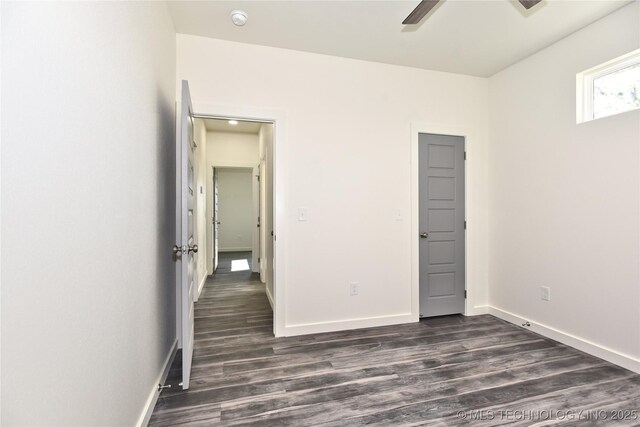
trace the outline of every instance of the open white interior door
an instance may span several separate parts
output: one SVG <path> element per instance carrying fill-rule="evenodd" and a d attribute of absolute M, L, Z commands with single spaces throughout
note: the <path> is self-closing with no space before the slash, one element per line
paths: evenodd
<path fill-rule="evenodd" d="M 260 256 L 260 229 L 261 225 L 260 208 L 260 171 L 259 166 L 253 167 L 252 176 L 252 214 L 255 221 L 255 225 L 252 231 L 252 272 L 256 273 L 260 272 L 259 262 L 261 261 Z"/>
<path fill-rule="evenodd" d="M 219 215 L 219 195 L 218 174 L 218 170 L 214 168 L 214 180 L 213 184 L 214 188 L 213 215 L 213 227 L 214 231 L 213 242 L 214 273 L 217 269 L 219 260 L 219 228 L 220 224 Z"/>
<path fill-rule="evenodd" d="M 180 279 L 181 317 L 182 371 L 183 377 L 181 386 L 184 390 L 189 388 L 191 366 L 192 362 L 194 334 L 194 295 L 196 291 L 195 279 L 197 275 L 196 268 L 196 254 L 198 250 L 196 243 L 196 223 L 194 214 L 196 210 L 195 177 L 194 170 L 196 145 L 194 135 L 194 121 L 188 83 L 183 79 L 182 84 L 182 95 L 179 148 L 178 150 L 180 167 L 178 169 L 177 201 L 180 214 L 177 219 L 181 240 L 178 244 Z"/>

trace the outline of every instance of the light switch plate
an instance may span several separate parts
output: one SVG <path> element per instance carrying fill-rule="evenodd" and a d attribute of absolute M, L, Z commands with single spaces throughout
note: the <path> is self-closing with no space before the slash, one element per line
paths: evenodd
<path fill-rule="evenodd" d="M 298 207 L 298 221 L 308 221 L 308 214 L 309 216 L 308 208 L 304 207 L 300 207 L 299 209 Z"/>
<path fill-rule="evenodd" d="M 357 296 L 359 293 L 359 283 L 357 282 L 351 282 L 350 285 L 350 296 Z"/>
<path fill-rule="evenodd" d="M 545 286 L 541 286 L 543 287 L 540 287 L 541 297 L 542 300 L 546 301 L 550 301 L 550 288 Z"/>

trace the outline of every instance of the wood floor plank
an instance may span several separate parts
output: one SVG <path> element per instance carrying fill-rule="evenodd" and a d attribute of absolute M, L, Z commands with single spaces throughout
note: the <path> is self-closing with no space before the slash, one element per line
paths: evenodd
<path fill-rule="evenodd" d="M 571 393 L 567 393 L 566 389 L 560 391 L 542 394 L 527 399 L 523 399 L 517 402 L 518 414 L 504 414 L 503 419 L 481 420 L 473 424 L 490 426 L 508 424 L 525 426 L 532 425 L 543 425 L 552 422 L 562 424 L 567 420 L 573 423 L 597 421 L 597 417 L 603 415 L 598 413 L 591 407 L 594 403 L 599 411 L 605 410 L 611 405 L 618 407 L 629 393 L 633 394 L 636 387 L 640 386 L 640 378 L 630 373 L 625 381 L 621 382 L 619 378 L 606 380 L 597 384 L 583 384 L 570 388 Z M 464 425 L 469 422 L 453 416 L 448 422 L 451 426 Z M 493 406 L 482 409 L 487 413 L 499 414 L 500 407 Z M 640 423 L 640 414 L 637 415 L 636 423 Z"/>
<path fill-rule="evenodd" d="M 611 366 L 591 366 L 586 369 L 566 371 L 558 374 L 529 380 L 523 380 L 500 386 L 462 394 L 429 402 L 428 406 L 421 402 L 415 403 L 399 408 L 370 415 L 349 421 L 351 425 L 396 425 L 413 422 L 421 422 L 426 420 L 443 418 L 458 412 L 473 409 L 477 410 L 490 404 L 500 403 L 506 407 L 515 400 L 554 390 L 568 389 L 575 383 L 602 379 L 614 374 L 617 369 Z"/>
<path fill-rule="evenodd" d="M 424 403 L 438 399 L 458 396 L 465 393 L 488 389 L 494 386 L 509 384 L 529 378 L 535 378 L 562 372 L 568 366 L 589 366 L 601 362 L 590 360 L 577 363 L 578 354 L 563 358 L 538 363 L 533 371 L 531 366 L 525 362 L 509 370 L 497 369 L 492 372 L 478 372 L 478 366 L 471 363 L 460 366 L 447 367 L 443 369 L 433 369 L 424 374 L 401 376 L 395 383 L 377 384 L 375 388 L 365 383 L 355 390 L 352 384 L 303 390 L 305 392 L 285 396 L 275 395 L 269 400 L 264 400 L 259 404 L 253 404 L 248 408 L 233 407 L 234 412 L 241 410 L 243 417 L 251 416 L 255 419 L 266 418 L 271 422 L 277 421 L 285 424 L 291 416 L 303 416 L 298 411 L 290 408 L 305 408 L 304 418 L 312 422 L 327 422 L 328 416 L 319 411 L 320 419 L 313 419 L 308 410 L 311 406 L 322 406 L 328 413 L 339 414 L 339 419 L 377 413 L 403 407 L 412 402 Z M 223 420 L 238 417 L 231 413 L 229 405 L 223 405 Z"/>
<path fill-rule="evenodd" d="M 155 410 L 150 423 L 151 424 L 158 427 L 165 427 L 190 425 L 190 423 L 203 422 L 213 425 L 220 423 L 220 404 L 209 404 L 196 407 L 190 407 L 180 408 L 170 411 Z"/>
<path fill-rule="evenodd" d="M 448 316 L 424 319 L 418 323 L 352 330 L 277 339 L 273 337 L 273 315 L 259 276 L 248 271 L 230 272 L 231 259 L 250 259 L 250 253 L 222 253 L 217 274 L 208 279 L 195 309 L 195 338 L 191 388 L 187 391 L 180 391 L 181 353 L 174 360 L 167 382 L 174 386 L 160 395 L 150 422 L 151 426 L 213 426 L 222 425 L 293 426 L 406 426 L 419 425 L 465 426 L 470 420 L 459 416 L 459 410 L 466 414 L 548 410 L 598 411 L 640 410 L 640 376 L 624 369 L 488 315 L 470 317 Z M 474 421 L 474 425 L 576 425 L 575 420 L 494 418 Z M 640 425 L 640 420 L 618 420 L 615 425 Z M 609 425 L 611 420 L 590 420 L 592 425 Z"/>

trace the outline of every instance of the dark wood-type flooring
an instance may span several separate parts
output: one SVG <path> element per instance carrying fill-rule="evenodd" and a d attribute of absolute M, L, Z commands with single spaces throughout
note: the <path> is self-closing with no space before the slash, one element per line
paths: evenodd
<path fill-rule="evenodd" d="M 276 339 L 272 334 L 272 312 L 257 274 L 229 271 L 230 260 L 251 255 L 246 253 L 222 254 L 221 265 L 214 277 L 208 280 L 196 308 L 195 341 L 191 386 L 188 391 L 180 391 L 180 357 L 176 358 L 168 381 L 174 388 L 162 392 L 150 422 L 151 426 L 200 426 L 223 425 L 293 426 L 432 425 L 452 426 L 468 424 L 473 416 L 472 425 L 578 425 L 640 425 L 640 376 L 629 371 L 488 315 L 471 317 L 451 316 L 423 320 L 419 323 Z M 549 413 L 560 419 L 548 421 Z M 616 414 L 624 420 L 612 421 Z M 456 415 L 462 410 L 466 418 Z"/>

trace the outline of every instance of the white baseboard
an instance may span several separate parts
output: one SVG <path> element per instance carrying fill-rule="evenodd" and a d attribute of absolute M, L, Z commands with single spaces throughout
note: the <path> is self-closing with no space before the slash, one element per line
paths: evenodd
<path fill-rule="evenodd" d="M 250 252 L 252 251 L 252 247 L 240 247 L 232 248 L 234 247 L 230 248 L 219 248 L 218 251 L 221 252 Z"/>
<path fill-rule="evenodd" d="M 406 313 L 402 314 L 376 317 L 344 320 L 325 322 L 302 324 L 286 325 L 283 332 L 283 336 L 293 336 L 317 333 L 340 331 L 364 328 L 384 326 L 408 323 L 413 323 L 419 321 L 418 316 L 411 313 Z"/>
<path fill-rule="evenodd" d="M 528 329 L 539 334 L 567 345 L 589 354 L 623 367 L 637 373 L 640 373 L 640 359 L 634 357 L 608 348 L 565 332 L 531 320 L 521 316 L 493 306 L 489 306 L 489 314 L 519 326 L 528 321 L 531 325 Z"/>
<path fill-rule="evenodd" d="M 202 279 L 199 285 L 198 286 L 196 294 L 196 300 L 197 302 L 203 289 L 207 278 L 208 276 L 208 272 L 205 272 L 205 274 Z"/>
<path fill-rule="evenodd" d="M 485 305 L 481 306 L 475 306 L 471 308 L 467 309 L 467 311 L 464 316 L 471 316 L 488 314 L 489 312 L 489 306 Z"/>
<path fill-rule="evenodd" d="M 265 284 L 265 291 L 269 302 L 272 309 L 273 311 L 274 309 L 274 302 L 273 297 L 270 292 L 267 286 Z"/>
<path fill-rule="evenodd" d="M 176 339 L 169 352 L 164 362 L 163 368 L 154 384 L 150 394 L 146 402 L 142 412 L 136 425 L 138 427 L 146 427 L 148 424 L 153 412 L 156 403 L 159 396 L 158 384 L 164 384 L 170 370 L 171 364 L 178 349 L 178 340 Z"/>

